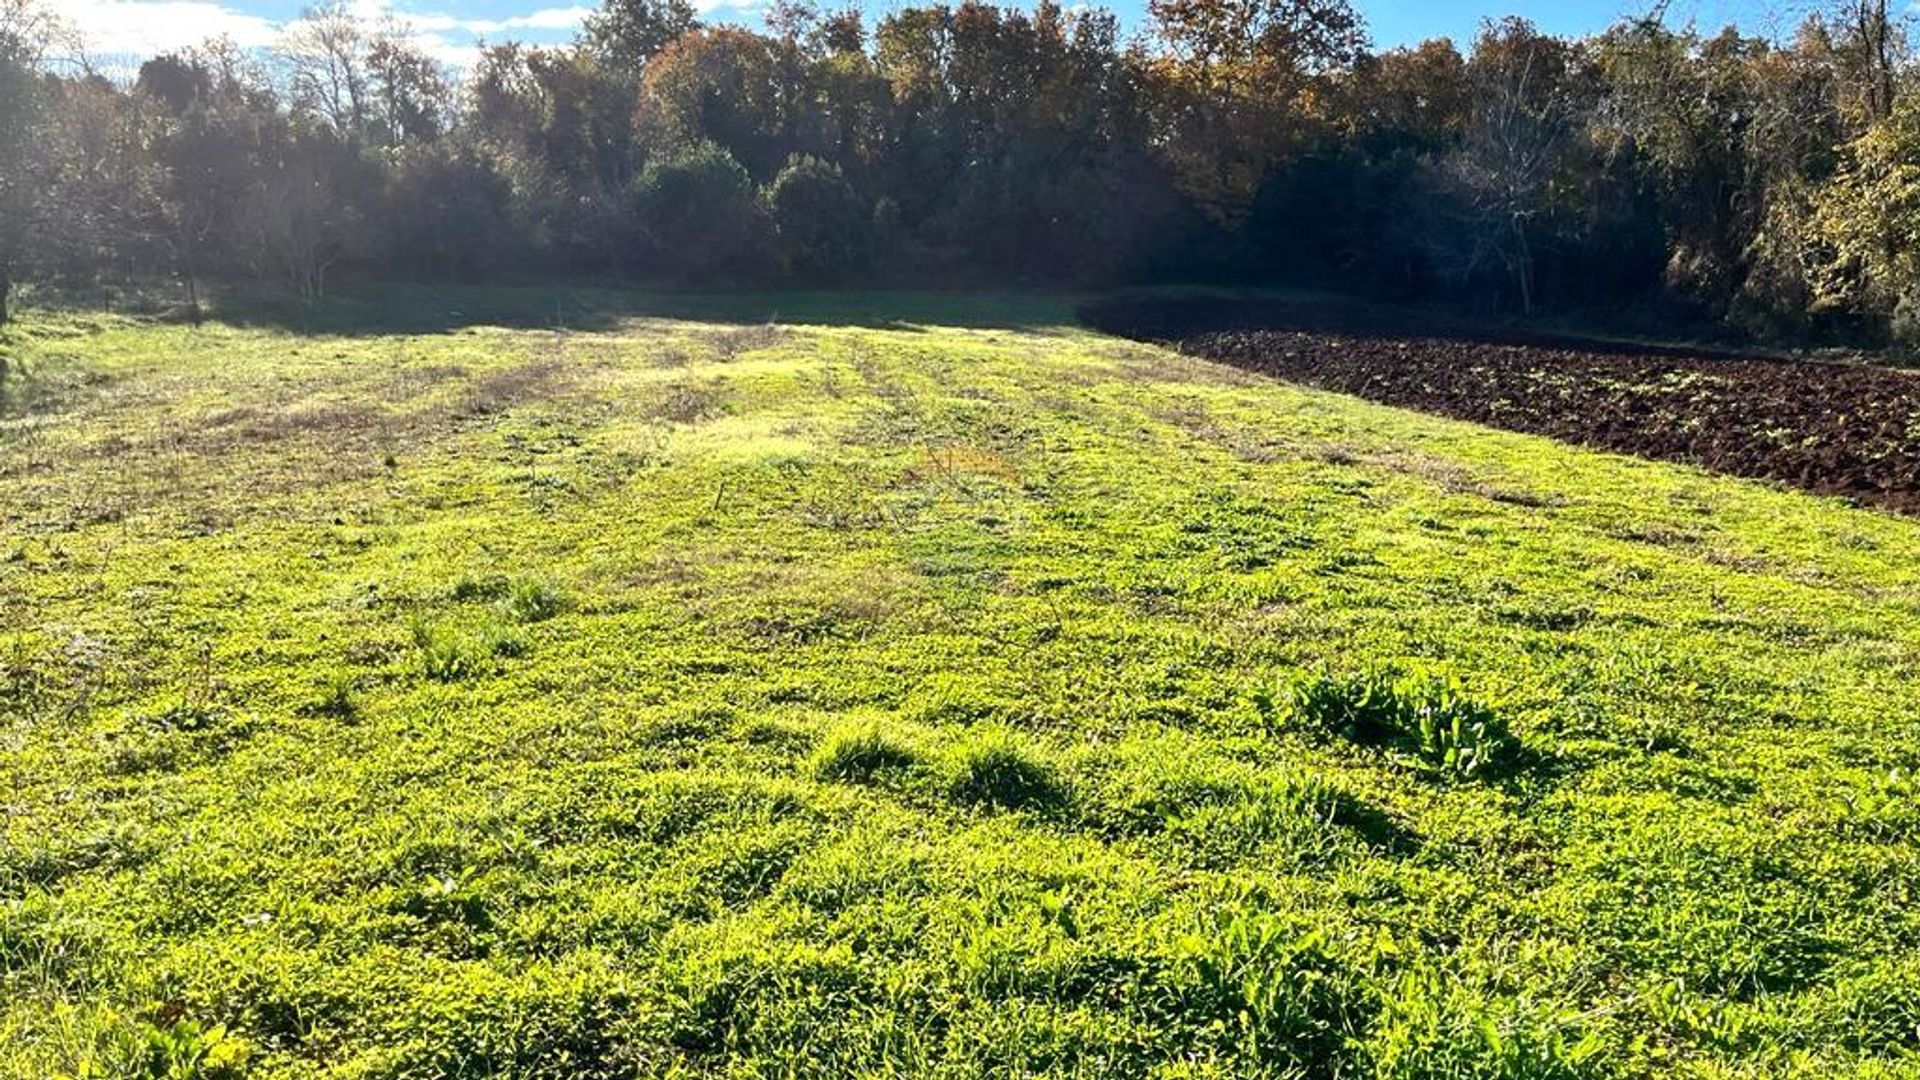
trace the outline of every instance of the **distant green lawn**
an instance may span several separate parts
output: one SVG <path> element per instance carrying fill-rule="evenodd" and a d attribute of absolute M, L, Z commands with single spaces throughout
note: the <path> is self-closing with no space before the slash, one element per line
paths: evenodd
<path fill-rule="evenodd" d="M 1920 521 L 1294 388 L 1070 328 L 1064 302 L 940 296 L 697 298 L 416 290 L 389 301 L 191 327 L 42 311 L 11 331 L 0 448 L 0 1066 L 4 1076 L 1004 1076 L 1629 1077 L 1920 1076 Z"/>

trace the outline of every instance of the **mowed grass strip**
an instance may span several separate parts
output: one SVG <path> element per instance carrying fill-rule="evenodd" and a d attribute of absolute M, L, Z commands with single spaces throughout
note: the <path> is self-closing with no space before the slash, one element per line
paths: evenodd
<path fill-rule="evenodd" d="M 421 294 L 419 319 L 371 323 L 339 304 L 302 329 L 268 321 L 169 326 L 91 314 L 33 312 L 10 335 L 0 439 L 0 1075 L 25 1077 L 934 1076 L 1717 1077 L 1920 1076 L 1919 523 L 1808 496 L 1393 410 L 1070 329 L 1064 302 L 905 296 L 661 300 L 499 291 Z M 505 316 L 566 308 L 568 330 Z"/>

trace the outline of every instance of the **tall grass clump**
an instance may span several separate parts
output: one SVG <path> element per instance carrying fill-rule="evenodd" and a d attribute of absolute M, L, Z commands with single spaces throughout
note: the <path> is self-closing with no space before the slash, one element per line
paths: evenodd
<path fill-rule="evenodd" d="M 921 756 L 912 746 L 874 724 L 845 726 L 830 732 L 822 742 L 811 761 L 811 773 L 821 780 L 865 783 L 908 772 L 921 763 Z"/>
<path fill-rule="evenodd" d="M 568 605 L 565 595 L 558 587 L 544 577 L 491 574 L 462 577 L 449 591 L 450 598 L 457 603 L 490 601 L 501 616 L 512 622 L 525 624 L 545 621 L 565 611 Z"/>
<path fill-rule="evenodd" d="M 1514 763 L 1520 747 L 1500 713 L 1468 694 L 1456 680 L 1423 673 L 1394 678 L 1378 672 L 1337 674 L 1322 672 L 1295 679 L 1283 695 L 1288 712 L 1297 723 L 1319 734 L 1366 746 L 1387 748 L 1446 778 L 1461 779 L 1489 776 Z"/>
<path fill-rule="evenodd" d="M 949 791 L 956 800 L 969 804 L 994 806 L 1007 809 L 1046 809 L 1059 807 L 1066 802 L 1067 788 L 1051 765 L 1021 743 L 1008 731 L 989 729 L 972 734 L 956 751 Z"/>
<path fill-rule="evenodd" d="M 518 632 L 491 619 L 474 626 L 462 627 L 432 622 L 423 617 L 414 619 L 411 629 L 412 637 L 420 656 L 423 673 L 435 681 L 450 683 L 462 681 L 491 673 L 497 659 L 523 656 L 527 651 L 526 641 Z"/>
<path fill-rule="evenodd" d="M 358 684 L 356 677 L 347 672 L 332 672 L 324 677 L 313 696 L 300 709 L 307 715 L 328 717 L 339 720 L 350 721 L 357 719 L 359 713 Z"/>
<path fill-rule="evenodd" d="M 1176 968 L 1182 987 L 1182 1012 L 1188 1020 L 1201 1020 L 1208 1035 L 1223 1040 L 1239 1057 L 1260 1067 L 1256 1075 L 1350 1075 L 1358 1072 L 1360 1042 L 1377 1008 L 1362 973 L 1353 969 L 1337 955 L 1336 943 L 1325 933 L 1284 917 L 1232 903 L 1218 913 L 1210 931 L 1178 942 Z"/>
<path fill-rule="evenodd" d="M 563 612 L 567 606 L 566 598 L 557 587 L 544 579 L 530 578 L 512 579 L 500 604 L 502 613 L 514 622 L 525 624 L 546 621 Z"/>

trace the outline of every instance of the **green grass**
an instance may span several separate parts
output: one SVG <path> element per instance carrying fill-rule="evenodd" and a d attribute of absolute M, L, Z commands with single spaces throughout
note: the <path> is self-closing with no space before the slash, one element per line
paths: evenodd
<path fill-rule="evenodd" d="M 1920 1075 L 1920 521 L 1375 406 L 1068 329 L 1064 304 L 955 296 L 656 298 L 492 290 L 189 326 L 36 311 L 9 333 L 0 468 L 0 1076 L 766 1076 L 1883 1077 Z"/>

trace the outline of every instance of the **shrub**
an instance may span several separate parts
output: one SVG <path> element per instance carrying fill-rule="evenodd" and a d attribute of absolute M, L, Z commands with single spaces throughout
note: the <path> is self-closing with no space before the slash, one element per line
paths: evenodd
<path fill-rule="evenodd" d="M 649 163 L 633 180 L 630 199 L 641 230 L 641 263 L 650 270 L 683 279 L 704 279 L 742 269 L 759 227 L 752 183 L 747 173 L 729 153 L 711 143 L 701 143 Z"/>
<path fill-rule="evenodd" d="M 394 265 L 430 275 L 480 276 L 528 251 L 532 241 L 515 219 L 513 182 L 487 157 L 464 150 L 435 147 L 409 149 L 394 160 L 387 218 L 381 235 L 383 255 Z"/>
<path fill-rule="evenodd" d="M 876 201 L 869 220 L 870 226 L 868 232 L 870 258 L 884 265 L 891 262 L 901 246 L 905 230 L 902 221 L 902 214 L 898 202 L 889 196 L 883 196 Z"/>
<path fill-rule="evenodd" d="M 814 282 L 840 281 L 864 268 L 868 255 L 870 217 L 866 206 L 842 174 L 838 166 L 810 156 L 794 155 L 768 186 L 762 198 L 777 238 L 783 268 L 788 274 Z"/>

